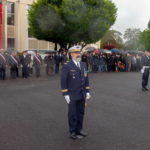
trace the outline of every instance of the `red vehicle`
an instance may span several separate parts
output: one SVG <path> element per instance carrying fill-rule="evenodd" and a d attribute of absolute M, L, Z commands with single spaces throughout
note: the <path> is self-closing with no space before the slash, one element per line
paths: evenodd
<path fill-rule="evenodd" d="M 2 1 L 0 0 L 0 48 L 2 48 L 2 43 L 3 35 L 3 31 L 2 18 Z"/>

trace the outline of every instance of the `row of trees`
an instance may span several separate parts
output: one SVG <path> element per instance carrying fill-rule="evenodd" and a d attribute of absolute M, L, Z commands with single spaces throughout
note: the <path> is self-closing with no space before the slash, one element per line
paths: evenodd
<path fill-rule="evenodd" d="M 104 36 L 101 41 L 101 48 L 111 49 L 114 48 L 129 50 L 150 50 L 150 22 L 149 20 L 148 27 L 148 28 L 142 32 L 140 29 L 132 28 L 134 29 L 128 28 L 125 32 L 123 36 L 121 32 L 114 30 L 109 30 Z"/>
<path fill-rule="evenodd" d="M 81 44 L 84 46 L 90 43 L 94 43 L 101 39 L 104 35 L 110 28 L 115 22 L 116 18 L 117 9 L 114 3 L 110 0 L 36 0 L 38 1 L 34 2 L 29 11 L 29 17 L 28 15 L 29 25 L 29 31 L 32 35 L 38 39 L 43 40 L 50 41 L 55 43 L 55 45 L 59 44 L 61 48 L 67 48 L 75 44 Z"/>
<path fill-rule="evenodd" d="M 110 0 L 36 0 L 31 7 L 28 18 L 29 22 L 29 33 L 38 39 L 43 40 L 50 41 L 56 44 L 55 50 L 57 48 L 57 44 L 59 44 L 61 48 L 67 49 L 71 46 L 75 44 L 80 44 L 84 47 L 86 45 L 90 43 L 94 43 L 101 40 L 101 47 L 108 49 L 116 48 L 128 50 L 137 50 L 135 49 L 141 50 L 150 49 L 150 21 L 148 24 L 148 29 L 144 30 L 142 33 L 140 29 L 133 29 L 129 28 L 125 31 L 124 35 L 118 31 L 114 30 L 110 30 L 110 27 L 115 23 L 117 14 L 117 9 L 114 3 Z"/>

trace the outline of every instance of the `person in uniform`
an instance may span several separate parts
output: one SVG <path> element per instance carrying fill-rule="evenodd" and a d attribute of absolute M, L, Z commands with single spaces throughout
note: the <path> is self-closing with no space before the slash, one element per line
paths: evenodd
<path fill-rule="evenodd" d="M 59 73 L 60 65 L 62 58 L 61 53 L 60 55 L 58 51 L 55 55 L 55 74 L 58 74 Z"/>
<path fill-rule="evenodd" d="M 31 57 L 28 55 L 27 51 L 24 51 L 23 54 L 23 56 L 20 56 L 20 63 L 22 67 L 22 77 L 24 78 L 28 78 L 29 76 L 29 69 L 31 61 Z"/>
<path fill-rule="evenodd" d="M 68 104 L 68 117 L 69 127 L 70 137 L 73 139 L 82 138 L 86 136 L 86 134 L 82 131 L 83 125 L 83 121 L 85 106 L 85 100 L 90 98 L 91 97 L 89 91 L 90 87 L 89 86 L 89 81 L 87 73 L 87 68 L 85 63 L 83 62 L 81 62 L 81 56 L 80 51 L 81 47 L 79 46 L 75 46 L 71 48 L 70 47 L 69 51 L 71 55 L 72 59 L 71 61 L 67 63 L 67 62 L 63 65 L 61 75 L 61 85 L 62 93 L 65 99 Z"/>
<path fill-rule="evenodd" d="M 12 51 L 10 55 L 8 57 L 8 63 L 10 67 L 10 72 L 11 78 L 15 79 L 15 78 L 19 76 L 18 69 L 19 64 L 19 60 L 18 60 L 16 51 Z"/>
<path fill-rule="evenodd" d="M 0 49 L 0 78 L 1 80 L 5 80 L 6 78 L 6 70 L 7 60 L 5 55 L 4 54 L 4 50 L 2 49 Z"/>
<path fill-rule="evenodd" d="M 142 68 L 141 72 L 143 73 L 142 76 L 142 91 L 148 91 L 149 89 L 147 87 L 149 78 L 150 64 L 150 51 L 145 51 L 144 56 L 143 56 L 141 61 L 142 63 Z"/>
<path fill-rule="evenodd" d="M 62 65 L 68 61 L 66 60 L 68 60 L 66 51 L 65 50 L 62 54 L 62 56 L 61 61 Z"/>
<path fill-rule="evenodd" d="M 40 73 L 42 62 L 42 58 L 40 54 L 39 55 L 38 51 L 36 51 L 34 56 L 33 57 L 33 65 L 35 69 L 35 71 L 36 77 L 40 77 Z"/>
<path fill-rule="evenodd" d="M 55 60 L 53 54 L 54 53 L 49 53 L 46 57 L 45 55 L 44 62 L 46 65 L 46 73 L 49 77 L 50 76 L 54 75 L 54 68 Z"/>

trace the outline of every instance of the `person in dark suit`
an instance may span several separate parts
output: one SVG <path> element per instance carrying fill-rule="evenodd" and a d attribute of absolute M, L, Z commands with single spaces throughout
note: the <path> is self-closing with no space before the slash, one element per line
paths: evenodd
<path fill-rule="evenodd" d="M 4 54 L 4 50 L 2 49 L 0 49 L 0 78 L 1 80 L 5 80 L 6 78 L 6 70 L 7 60 L 5 55 Z"/>
<path fill-rule="evenodd" d="M 147 87 L 149 78 L 150 64 L 150 51 L 145 51 L 144 56 L 143 56 L 141 61 L 142 63 L 142 74 L 143 72 L 142 79 L 142 91 L 148 91 L 149 89 Z"/>
<path fill-rule="evenodd" d="M 62 69 L 61 76 L 61 87 L 63 96 L 64 96 L 69 108 L 68 113 L 68 117 L 69 127 L 70 137 L 73 139 L 82 138 L 86 136 L 86 134 L 82 131 L 83 125 L 83 121 L 85 105 L 85 100 L 90 98 L 91 97 L 89 91 L 90 87 L 89 86 L 89 81 L 87 73 L 87 68 L 85 63 L 81 62 L 80 46 L 75 46 L 71 48 L 70 47 L 69 51 L 71 55 L 72 59 L 70 62 L 64 64 Z"/>
<path fill-rule="evenodd" d="M 27 51 L 24 51 L 22 56 L 20 56 L 20 63 L 22 67 L 22 77 L 24 78 L 28 78 L 29 76 L 29 69 L 31 61 L 31 57 L 28 55 Z"/>
<path fill-rule="evenodd" d="M 36 77 L 40 77 L 40 73 L 42 62 L 42 58 L 40 54 L 39 54 L 37 50 L 35 53 L 35 56 L 33 56 L 33 65 L 35 69 L 35 71 Z"/>
<path fill-rule="evenodd" d="M 58 52 L 56 53 L 54 59 L 55 57 L 55 74 L 58 74 L 59 72 L 60 65 L 62 58 L 61 54 L 59 54 Z"/>
<path fill-rule="evenodd" d="M 93 53 L 92 60 L 92 72 L 94 73 L 98 72 L 99 61 L 99 57 L 97 53 Z"/>
<path fill-rule="evenodd" d="M 62 56 L 61 61 L 62 65 L 68 61 L 66 60 L 68 60 L 66 51 L 65 50 L 62 54 Z"/>
<path fill-rule="evenodd" d="M 10 55 L 9 55 L 7 59 L 8 59 L 8 63 L 10 67 L 10 72 L 11 78 L 16 79 L 14 78 L 19 77 L 18 69 L 19 63 L 19 58 L 18 60 L 16 51 L 12 51 Z"/>
<path fill-rule="evenodd" d="M 49 53 L 46 57 L 45 55 L 44 62 L 46 65 L 46 73 L 48 76 L 52 76 L 54 73 L 54 66 L 55 62 L 54 58 L 53 53 Z"/>

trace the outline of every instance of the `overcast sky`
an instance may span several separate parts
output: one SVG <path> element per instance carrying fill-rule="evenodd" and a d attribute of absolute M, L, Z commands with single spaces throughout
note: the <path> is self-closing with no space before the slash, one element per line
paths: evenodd
<path fill-rule="evenodd" d="M 118 9 L 117 15 L 117 19 L 115 23 L 111 28 L 119 31 L 123 33 L 127 28 L 140 28 L 142 30 L 146 29 L 147 27 L 148 22 L 150 18 L 150 0 L 112 0 L 116 5 L 116 6 Z"/>

